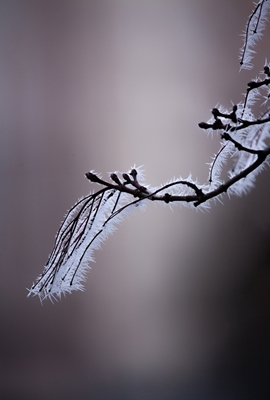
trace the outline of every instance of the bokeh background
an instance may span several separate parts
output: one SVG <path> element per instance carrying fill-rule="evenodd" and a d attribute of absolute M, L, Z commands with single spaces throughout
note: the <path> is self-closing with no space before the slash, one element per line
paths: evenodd
<path fill-rule="evenodd" d="M 154 186 L 180 175 L 186 177 L 190 172 L 203 183 L 208 179 L 208 163 L 219 147 L 219 139 L 208 137 L 197 126 L 198 122 L 209 120 L 211 108 L 220 103 L 227 107 L 241 100 L 248 81 L 262 69 L 265 58 L 269 53 L 269 32 L 259 48 L 255 70 L 239 73 L 238 55 L 242 40 L 240 35 L 253 6 L 251 1 L 241 0 L 46 0 L 0 0 L 0 83 L 1 87 L 0 128 L 1 223 L 0 254 L 0 398 L 13 400 L 118 399 L 128 400 L 207 399 L 247 399 L 264 398 L 268 390 L 270 374 L 270 257 L 269 171 L 260 176 L 255 189 L 245 198 L 222 199 L 224 204 L 214 204 L 209 212 L 150 204 L 146 212 L 137 214 L 124 223 L 96 255 L 96 261 L 88 275 L 85 292 L 73 293 L 55 304 L 45 301 L 42 306 L 37 298 L 26 298 L 27 289 L 42 271 L 53 244 L 56 232 L 65 213 L 77 199 L 95 189 L 84 177 L 84 172 L 94 169 L 105 176 L 108 171 L 128 171 L 134 164 L 143 165 L 146 172 L 146 182 Z"/>

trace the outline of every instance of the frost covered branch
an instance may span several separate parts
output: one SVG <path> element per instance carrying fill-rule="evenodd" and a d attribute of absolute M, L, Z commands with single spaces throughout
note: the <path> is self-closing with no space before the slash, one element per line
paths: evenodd
<path fill-rule="evenodd" d="M 270 137 L 270 108 L 268 104 L 270 96 L 270 66 L 266 61 L 264 68 L 259 77 L 247 84 L 247 88 L 243 101 L 238 104 L 234 104 L 231 110 L 227 110 L 220 106 L 213 108 L 211 117 L 209 121 L 199 123 L 199 127 L 208 132 L 216 132 L 221 138 L 221 147 L 211 162 L 208 182 L 200 184 L 190 176 L 186 179 L 180 177 L 157 187 L 152 187 L 145 184 L 142 169 L 133 167 L 130 172 L 121 174 L 116 172 L 111 174 L 106 181 L 93 171 L 87 172 L 86 177 L 89 181 L 100 185 L 101 189 L 79 200 L 67 214 L 57 234 L 52 252 L 43 272 L 29 291 L 29 295 L 37 295 L 42 300 L 46 298 L 54 299 L 74 290 L 82 290 L 86 272 L 89 268 L 89 263 L 94 261 L 93 253 L 115 230 L 117 225 L 125 217 L 137 208 L 145 208 L 146 204 L 154 201 L 169 204 L 180 204 L 193 207 L 209 208 L 212 201 L 220 200 L 224 194 L 241 196 L 253 187 L 257 175 L 265 166 L 269 165 L 270 153 L 269 141 Z M 264 0 L 257 3 L 253 12 L 249 18 L 244 36 L 244 45 L 241 51 L 241 69 L 250 67 L 254 44 L 262 36 L 262 32 L 265 27 L 266 15 L 270 7 L 270 0 Z M 255 111 L 258 103 L 264 106 L 264 112 L 257 117 Z M 230 169 L 225 167 L 228 160 L 234 166 Z"/>

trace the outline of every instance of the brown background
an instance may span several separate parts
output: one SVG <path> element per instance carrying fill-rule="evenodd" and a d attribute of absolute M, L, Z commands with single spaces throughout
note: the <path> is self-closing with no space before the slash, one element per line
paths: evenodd
<path fill-rule="evenodd" d="M 1 0 L 0 5 L 0 77 L 1 83 L 0 150 L 1 202 L 0 275 L 0 363 L 0 397 L 4 399 L 128 399 L 262 399 L 269 385 L 270 359 L 270 293 L 269 247 L 270 227 L 269 202 L 269 170 L 259 177 L 256 187 L 247 197 L 227 199 L 213 206 L 209 213 L 177 207 L 172 211 L 167 207 L 149 203 L 147 212 L 138 214 L 125 222 L 96 255 L 97 262 L 89 273 L 85 292 L 74 293 L 54 305 L 47 301 L 41 306 L 37 298 L 26 299 L 27 289 L 41 272 L 52 247 L 55 234 L 66 211 L 81 196 L 89 193 L 91 186 L 83 174 L 92 168 L 106 176 L 107 171 L 127 171 L 132 165 L 144 165 L 147 182 L 154 186 L 180 175 L 186 177 L 190 172 L 202 182 L 208 181 L 208 163 L 219 147 L 219 139 L 208 137 L 197 126 L 197 122 L 209 120 L 211 108 L 220 103 L 227 107 L 233 102 L 239 102 L 249 80 L 261 70 L 269 47 L 269 35 L 265 37 L 259 50 L 256 70 L 239 73 L 238 53 L 243 40 L 239 36 L 253 7 L 250 1 L 202 0 L 198 1 L 172 0 L 42 0 L 31 1 Z"/>

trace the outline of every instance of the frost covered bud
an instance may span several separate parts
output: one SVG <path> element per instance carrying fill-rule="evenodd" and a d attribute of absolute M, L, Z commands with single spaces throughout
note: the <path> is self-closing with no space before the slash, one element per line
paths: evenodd
<path fill-rule="evenodd" d="M 119 185 L 121 185 L 122 184 L 118 177 L 116 173 L 112 173 L 110 176 L 110 177 L 113 181 Z"/>
<path fill-rule="evenodd" d="M 137 173 L 136 169 L 132 169 L 130 173 L 131 176 L 135 179 L 136 179 Z"/>
<path fill-rule="evenodd" d="M 237 118 L 236 113 L 237 109 L 237 105 L 234 105 L 233 108 L 233 110 L 231 114 L 230 113 L 230 117 L 232 121 L 232 122 L 237 123 Z"/>
<path fill-rule="evenodd" d="M 219 116 L 220 116 L 220 113 L 218 109 L 217 108 L 213 108 L 212 111 L 212 115 L 213 115 L 215 119 Z"/>
<path fill-rule="evenodd" d="M 123 179 L 129 183 L 131 182 L 131 180 L 128 174 L 127 173 L 123 173 L 122 175 Z"/>
<path fill-rule="evenodd" d="M 264 72 L 269 78 L 270 76 L 270 70 L 268 66 L 265 66 L 264 68 Z"/>

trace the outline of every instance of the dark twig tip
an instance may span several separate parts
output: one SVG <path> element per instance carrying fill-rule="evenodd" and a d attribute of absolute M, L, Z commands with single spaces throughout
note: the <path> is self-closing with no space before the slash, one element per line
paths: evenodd
<path fill-rule="evenodd" d="M 212 125 L 205 122 L 201 122 L 197 125 L 202 129 L 207 129 L 212 128 Z"/>
<path fill-rule="evenodd" d="M 92 173 L 92 172 L 89 172 L 85 173 L 86 178 L 90 180 L 92 182 L 97 182 L 99 181 L 98 176 Z"/>

